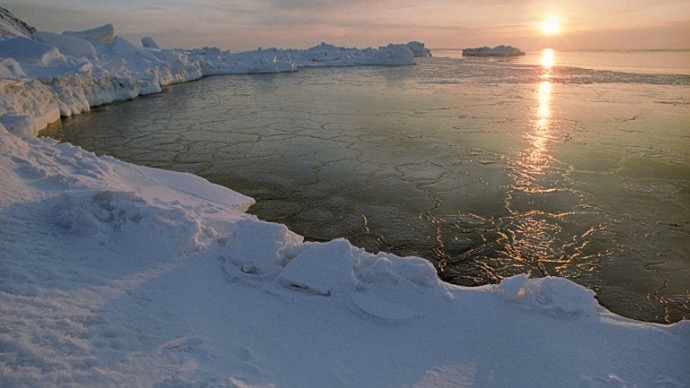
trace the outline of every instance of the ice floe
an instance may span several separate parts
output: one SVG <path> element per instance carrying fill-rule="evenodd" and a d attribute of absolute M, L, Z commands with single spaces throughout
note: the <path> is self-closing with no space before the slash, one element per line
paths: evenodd
<path fill-rule="evenodd" d="M 517 56 L 525 55 L 526 53 L 517 48 L 512 46 L 501 45 L 492 48 L 488 47 L 469 48 L 463 49 L 462 54 L 464 56 L 474 56 L 487 57 L 496 56 L 500 57 Z"/>

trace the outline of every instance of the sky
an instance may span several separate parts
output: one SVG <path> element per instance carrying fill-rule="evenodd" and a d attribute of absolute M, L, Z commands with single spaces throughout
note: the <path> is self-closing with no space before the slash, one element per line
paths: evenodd
<path fill-rule="evenodd" d="M 259 47 L 308 48 L 321 42 L 363 48 L 415 40 L 424 42 L 428 48 L 461 48 L 507 44 L 524 49 L 629 49 L 690 48 L 690 0 L 568 0 L 555 1 L 533 0 L 327 0 L 148 0 L 126 1 L 97 0 L 6 0 L 1 5 L 38 30 L 56 32 L 87 29 L 109 23 L 115 26 L 116 34 L 138 43 L 142 36 L 152 36 L 162 48 L 188 48 L 212 46 L 230 50 L 251 50 Z M 558 20 L 558 33 L 549 35 L 542 30 L 542 22 L 550 17 Z"/>

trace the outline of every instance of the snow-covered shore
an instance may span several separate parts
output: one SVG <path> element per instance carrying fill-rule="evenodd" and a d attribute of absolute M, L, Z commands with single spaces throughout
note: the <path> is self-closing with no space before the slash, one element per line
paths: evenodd
<path fill-rule="evenodd" d="M 441 283 L 433 267 L 424 259 L 366 252 L 342 240 L 320 243 L 307 242 L 282 225 L 264 222 L 244 212 L 254 200 L 192 175 L 137 166 L 87 152 L 72 145 L 34 137 L 47 123 L 103 103 L 159 91 L 162 86 L 207 75 L 243 72 L 289 71 L 308 66 L 401 65 L 413 60 L 410 50 L 399 44 L 376 50 L 343 49 L 323 44 L 308 50 L 262 50 L 233 54 L 214 49 L 182 50 L 141 49 L 113 34 L 111 26 L 65 35 L 34 33 L 0 18 L 0 30 L 26 36 L 0 40 L 0 386 L 382 386 L 685 386 L 690 379 L 690 320 L 669 326 L 635 321 L 612 314 L 598 305 L 593 292 L 562 278 L 530 279 L 524 275 L 507 279 L 498 285 L 468 288 Z"/>
<path fill-rule="evenodd" d="M 390 44 L 386 47 L 362 49 L 339 47 L 323 43 L 306 50 L 270 48 L 238 53 L 209 48 L 187 50 L 177 49 L 168 50 L 160 49 L 151 36 L 143 38 L 144 49 L 116 35 L 113 26 L 109 24 L 86 31 L 66 32 L 62 34 L 28 30 L 21 22 L 11 23 L 12 15 L 7 16 L 1 19 L 5 24 L 0 35 L 0 92 L 4 96 L 0 103 L 0 124 L 13 133 L 33 136 L 48 124 L 59 119 L 86 111 L 91 107 L 161 91 L 163 86 L 194 80 L 204 76 L 217 75 L 285 72 L 311 67 L 342 66 L 387 66 L 414 65 L 414 55 L 423 56 L 428 54 L 422 43 Z"/>

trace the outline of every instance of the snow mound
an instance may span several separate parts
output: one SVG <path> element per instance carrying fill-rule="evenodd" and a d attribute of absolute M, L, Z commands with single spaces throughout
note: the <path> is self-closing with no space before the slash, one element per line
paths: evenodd
<path fill-rule="evenodd" d="M 367 289 L 372 285 L 396 288 L 431 289 L 440 286 L 436 271 L 428 261 L 418 258 L 402 258 L 391 254 L 381 253 L 374 255 L 353 246 L 347 240 L 338 239 L 325 243 L 303 242 L 303 237 L 295 234 L 282 225 L 278 224 L 245 220 L 238 223 L 232 235 L 219 239 L 220 255 L 225 261 L 224 268 L 230 279 L 243 279 L 249 281 L 260 279 L 270 282 L 279 287 L 325 296 L 344 296 Z M 267 241 L 266 236 L 272 236 Z"/>
<path fill-rule="evenodd" d="M 34 135 L 40 130 L 49 124 L 56 121 L 60 118 L 59 102 L 55 95 L 48 87 L 38 80 L 34 79 L 8 79 L 0 81 L 0 124 L 13 133 L 25 135 Z M 8 64 L 10 75 L 20 75 L 24 73 L 21 66 L 14 60 L 5 60 L 2 65 Z"/>
<path fill-rule="evenodd" d="M 265 222 L 247 221 L 242 221 L 237 224 L 237 230 L 228 238 L 223 238 L 219 240 L 220 245 L 228 248 L 221 254 L 226 260 L 225 269 L 232 277 L 238 269 L 243 273 L 255 275 L 267 274 L 274 275 L 281 271 L 290 259 L 290 250 L 302 243 L 303 238 L 290 231 L 283 225 Z M 270 236 L 267 242 L 266 236 Z"/>
<path fill-rule="evenodd" d="M 549 277 L 534 279 L 530 279 L 524 274 L 502 280 L 496 289 L 499 296 L 505 300 L 526 309 L 556 314 L 583 315 L 590 315 L 601 309 L 594 297 L 593 291 L 563 278 Z"/>
<path fill-rule="evenodd" d="M 11 79 L 25 78 L 26 76 L 21 66 L 17 61 L 12 58 L 5 59 L 0 59 L 0 78 Z"/>
<path fill-rule="evenodd" d="M 20 62 L 25 62 L 33 65 L 44 66 L 49 66 L 56 62 L 66 62 L 66 59 L 56 47 L 28 38 L 22 36 L 19 36 L 0 41 L 0 55 L 4 58 L 11 58 Z"/>
<path fill-rule="evenodd" d="M 484 46 L 485 47 L 473 48 L 467 48 L 462 51 L 463 56 L 478 56 L 483 57 L 496 56 L 500 57 L 517 56 L 525 55 L 525 53 L 519 49 L 512 46 L 501 45 L 493 48 Z"/>
<path fill-rule="evenodd" d="M 79 193 L 70 192 L 59 196 L 55 199 L 52 211 L 48 213 L 50 219 L 74 238 L 92 240 L 114 251 L 120 251 L 124 249 L 128 252 L 134 251 L 143 256 L 160 256 L 175 257 L 185 255 L 200 249 L 200 236 L 202 232 L 196 215 L 189 208 L 170 206 L 163 207 L 148 203 L 140 196 L 133 192 L 105 190 L 95 192 Z"/>

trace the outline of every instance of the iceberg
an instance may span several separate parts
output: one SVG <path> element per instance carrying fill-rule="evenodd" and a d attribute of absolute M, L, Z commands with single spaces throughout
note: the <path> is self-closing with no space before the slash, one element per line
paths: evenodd
<path fill-rule="evenodd" d="M 512 46 L 501 45 L 492 48 L 488 47 L 469 48 L 463 49 L 462 54 L 464 56 L 471 56 L 488 57 L 495 56 L 499 57 L 518 56 L 524 55 L 526 53 L 517 48 Z"/>
<path fill-rule="evenodd" d="M 412 41 L 412 42 L 407 43 L 408 48 L 413 52 L 414 57 L 431 57 L 432 55 L 431 50 L 425 47 L 424 43 L 416 41 Z"/>
<path fill-rule="evenodd" d="M 167 84 L 232 72 L 290 71 L 304 66 L 408 65 L 413 54 L 404 44 L 364 50 L 340 48 L 324 44 L 308 50 L 263 49 L 245 53 L 226 53 L 217 49 L 175 50 L 139 48 L 114 35 L 111 40 L 93 32 L 60 37 L 43 33 L 33 41 L 5 18 L 0 18 L 3 41 L 17 53 L 13 58 L 0 49 L 0 328 L 0 385 L 5 386 L 363 386 L 685 386 L 690 379 L 690 320 L 668 325 L 634 321 L 609 312 L 598 304 L 591 291 L 563 278 L 531 279 L 525 274 L 503 280 L 500 284 L 469 288 L 442 283 L 432 265 L 422 258 L 369 253 L 342 239 L 326 242 L 309 242 L 280 224 L 265 222 L 245 213 L 255 200 L 191 174 L 166 171 L 132 164 L 34 135 L 48 123 L 107 102 L 153 92 Z M 87 42 L 97 51 L 93 58 Z"/>

